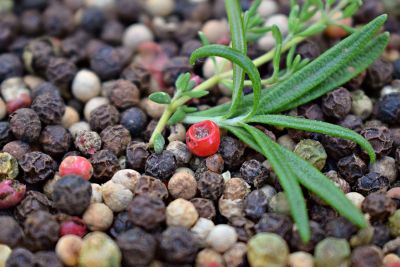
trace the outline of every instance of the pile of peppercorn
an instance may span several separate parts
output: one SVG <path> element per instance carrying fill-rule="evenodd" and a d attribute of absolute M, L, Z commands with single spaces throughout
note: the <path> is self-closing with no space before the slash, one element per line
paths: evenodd
<path fill-rule="evenodd" d="M 316 196 L 308 194 L 307 199 L 312 235 L 310 243 L 303 243 L 292 221 L 286 198 L 268 162 L 260 155 L 209 121 L 190 129 L 188 125 L 178 124 L 171 126 L 163 133 L 167 142 L 166 149 L 157 155 L 148 145 L 149 138 L 165 107 L 146 98 L 152 92 L 163 91 L 172 95 L 176 78 L 182 73 L 191 72 L 192 78 L 199 81 L 215 73 L 211 59 L 190 66 L 188 59 L 192 51 L 201 46 L 197 33 L 201 30 L 211 43 L 229 44 L 229 30 L 222 0 L 0 0 L 0 267 L 40 267 L 77 266 L 94 267 L 137 266 L 168 267 L 172 266 L 223 267 L 247 266 L 258 267 L 334 267 L 339 266 L 400 267 L 400 23 L 399 14 L 391 14 L 385 28 L 392 33 L 390 44 L 384 55 L 367 70 L 340 88 L 313 102 L 290 111 L 291 115 L 332 122 L 354 130 L 370 141 L 378 156 L 377 163 L 368 166 L 368 157 L 353 142 L 317 134 L 257 126 L 277 142 L 298 154 L 326 174 L 368 218 L 371 226 L 361 230 L 339 215 Z M 343 37 L 342 31 L 331 31 L 300 44 L 296 51 L 304 58 L 315 58 Z M 259 13 L 266 21 L 287 29 L 289 0 L 263 0 Z M 384 0 L 367 0 L 350 24 L 360 25 L 385 12 Z M 229 90 L 216 87 L 205 97 L 191 101 L 190 105 L 203 109 L 231 100 Z M 268 40 L 261 39 L 248 47 L 251 58 L 261 55 L 268 49 Z M 212 148 L 192 139 L 211 138 Z M 260 69 L 262 76 L 271 73 L 271 66 Z M 240 1 L 245 10 L 252 1 Z"/>

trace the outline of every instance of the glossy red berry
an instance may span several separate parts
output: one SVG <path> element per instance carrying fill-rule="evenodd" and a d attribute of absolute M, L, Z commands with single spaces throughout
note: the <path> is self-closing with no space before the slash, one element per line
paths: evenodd
<path fill-rule="evenodd" d="M 186 134 L 186 142 L 188 147 L 192 153 L 198 156 L 204 157 L 209 156 L 215 154 L 218 150 L 220 143 L 220 130 L 217 124 L 209 120 L 207 120 L 194 124 L 189 128 Z"/>
<path fill-rule="evenodd" d="M 60 236 L 68 235 L 69 234 L 76 235 L 80 237 L 82 237 L 87 233 L 87 229 L 86 225 L 83 221 L 83 220 L 77 217 L 72 217 L 72 218 L 68 220 L 63 222 L 60 227 Z"/>
<path fill-rule="evenodd" d="M 26 185 L 22 184 L 16 180 L 3 180 L 0 184 L 0 209 L 3 209 L 12 207 L 17 205 L 24 197 L 26 190 Z"/>
<path fill-rule="evenodd" d="M 76 175 L 88 180 L 90 179 L 93 173 L 93 169 L 92 165 L 89 160 L 83 157 L 79 156 L 67 156 L 61 163 L 59 168 L 59 172 L 60 176 L 72 175 Z"/>

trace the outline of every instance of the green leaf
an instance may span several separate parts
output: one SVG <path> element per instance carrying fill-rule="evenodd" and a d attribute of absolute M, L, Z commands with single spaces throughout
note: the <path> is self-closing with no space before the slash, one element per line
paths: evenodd
<path fill-rule="evenodd" d="M 149 97 L 150 100 L 159 104 L 170 104 L 171 102 L 171 98 L 167 93 L 163 92 L 154 92 L 156 93 L 152 93 Z"/>
<path fill-rule="evenodd" d="M 208 39 L 201 30 L 200 32 L 199 30 L 198 34 L 201 41 L 204 47 L 205 46 L 210 44 Z M 217 70 L 218 70 L 218 67 L 215 57 L 211 57 L 212 62 L 214 66 L 214 69 Z"/>
<path fill-rule="evenodd" d="M 353 141 L 356 143 L 367 152 L 369 156 L 372 164 L 375 161 L 376 157 L 374 150 L 370 143 L 362 137 L 362 136 L 351 130 L 343 127 L 328 123 L 314 120 L 311 120 L 282 115 L 257 115 L 247 121 L 251 122 L 260 123 L 289 128 L 305 131 L 324 134 Z"/>
<path fill-rule="evenodd" d="M 272 33 L 273 37 L 275 40 L 275 51 L 273 59 L 273 69 L 272 80 L 276 80 L 278 77 L 280 68 L 280 64 L 282 45 L 282 35 L 279 29 L 276 25 L 273 25 L 272 28 Z"/>
<path fill-rule="evenodd" d="M 192 90 L 194 91 L 189 91 L 182 93 L 182 96 L 187 96 L 193 98 L 200 98 L 210 93 L 208 92 L 210 91 L 202 90 Z"/>
<path fill-rule="evenodd" d="M 190 78 L 190 73 L 183 73 L 179 75 L 175 83 L 175 86 L 177 90 L 181 91 L 185 91 L 189 82 Z"/>
<path fill-rule="evenodd" d="M 325 30 L 326 26 L 325 24 L 314 24 L 312 25 L 300 33 L 299 32 L 299 36 L 306 37 L 307 37 L 323 32 Z"/>
<path fill-rule="evenodd" d="M 184 119 L 186 114 L 183 108 L 184 107 L 179 107 L 175 112 L 169 119 L 167 124 L 169 125 L 173 125 L 179 123 Z"/>
<path fill-rule="evenodd" d="M 193 52 L 190 58 L 190 62 L 193 64 L 196 60 L 203 57 L 212 56 L 217 56 L 225 58 L 233 62 L 238 65 L 247 73 L 249 77 L 252 82 L 253 88 L 253 108 L 247 116 L 252 116 L 257 111 L 261 93 L 261 84 L 260 75 L 257 68 L 251 60 L 246 56 L 242 54 L 238 51 L 234 49 L 220 45 L 208 45 L 210 46 L 205 46 L 198 49 Z"/>
<path fill-rule="evenodd" d="M 160 153 L 162 152 L 165 145 L 165 141 L 163 136 L 159 133 L 156 133 L 155 136 L 154 145 L 154 149 L 156 153 Z"/>
<path fill-rule="evenodd" d="M 308 242 L 310 238 L 310 230 L 306 206 L 302 191 L 295 177 L 295 174 L 291 170 L 287 168 L 282 160 L 282 155 L 276 148 L 273 141 L 266 135 L 255 127 L 248 126 L 247 124 L 241 125 L 251 134 L 263 153 L 262 153 L 269 161 L 278 178 L 279 182 L 283 189 L 288 200 L 290 208 L 290 211 L 298 229 L 301 237 L 304 242 Z"/>

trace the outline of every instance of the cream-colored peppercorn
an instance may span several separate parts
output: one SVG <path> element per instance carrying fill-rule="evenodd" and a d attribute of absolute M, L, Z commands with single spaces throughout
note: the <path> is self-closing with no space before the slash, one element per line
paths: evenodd
<path fill-rule="evenodd" d="M 243 216 L 243 199 L 237 199 L 233 200 L 224 198 L 224 196 L 223 196 L 219 199 L 218 206 L 221 215 L 229 219 L 235 217 L 239 217 Z"/>
<path fill-rule="evenodd" d="M 171 196 L 176 199 L 181 198 L 188 200 L 189 200 L 195 196 L 197 191 L 197 182 L 193 175 L 189 174 L 185 172 L 178 172 L 173 175 L 170 179 L 168 183 L 168 190 Z"/>
<path fill-rule="evenodd" d="M 392 183 L 396 181 L 397 176 L 398 172 L 395 159 L 391 157 L 387 156 L 384 156 L 379 159 L 376 160 L 376 162 L 369 166 L 371 167 L 369 168 L 371 172 L 376 172 L 383 176 L 387 177 L 390 183 Z"/>
<path fill-rule="evenodd" d="M 223 195 L 225 199 L 235 200 L 238 199 L 244 199 L 250 191 L 250 187 L 243 179 L 239 178 L 230 178 L 225 184 L 224 192 Z"/>
<path fill-rule="evenodd" d="M 102 195 L 104 203 L 114 212 L 119 212 L 125 210 L 131 201 L 133 197 L 133 193 L 131 191 L 121 184 L 114 183 L 113 181 L 109 181 L 102 185 Z"/>
<path fill-rule="evenodd" d="M 178 166 L 182 166 L 183 165 L 188 164 L 192 156 L 192 154 L 184 142 L 180 141 L 171 141 L 166 148 L 166 150 L 170 151 L 174 156 L 177 162 Z"/>
<path fill-rule="evenodd" d="M 109 100 L 107 98 L 103 97 L 95 97 L 91 99 L 85 104 L 85 105 L 83 113 L 84 113 L 84 117 L 88 122 L 90 118 L 90 113 L 98 107 L 102 105 L 110 103 L 109 102 Z"/>
<path fill-rule="evenodd" d="M 111 209 L 106 205 L 102 203 L 91 203 L 83 215 L 83 220 L 91 231 L 105 231 L 112 225 L 113 219 L 113 213 Z"/>
<path fill-rule="evenodd" d="M 191 228 L 191 231 L 196 238 L 201 242 L 199 243 L 203 243 L 205 242 L 207 237 L 210 232 L 215 226 L 214 222 L 211 220 L 204 218 L 200 217 L 197 221 L 195 225 Z"/>
<path fill-rule="evenodd" d="M 169 127 L 170 131 L 170 134 L 167 139 L 168 139 L 169 142 L 176 141 L 185 141 L 186 134 L 186 130 L 183 124 L 179 123 Z"/>
<path fill-rule="evenodd" d="M 218 41 L 227 37 L 229 37 L 229 26 L 226 20 L 218 20 L 212 19 L 214 20 L 208 20 L 203 26 L 201 30 L 210 43 L 217 43 Z"/>
<path fill-rule="evenodd" d="M 121 252 L 119 248 L 115 242 L 109 236 L 104 233 L 100 232 L 94 232 L 88 234 L 84 237 L 79 259 L 79 266 L 90 267 L 116 267 L 121 266 Z"/>
<path fill-rule="evenodd" d="M 4 101 L 0 96 L 0 120 L 4 119 L 7 114 L 7 112 L 6 105 Z"/>
<path fill-rule="evenodd" d="M 274 14 L 279 10 L 279 6 L 278 5 L 275 1 L 271 0 L 262 0 L 258 9 L 257 10 L 258 13 L 261 17 L 266 18 Z"/>
<path fill-rule="evenodd" d="M 223 257 L 226 264 L 226 266 L 232 267 L 236 267 L 243 266 L 246 253 L 247 253 L 247 246 L 246 244 L 241 242 L 237 242 L 228 250 L 223 254 Z"/>
<path fill-rule="evenodd" d="M 7 260 L 10 255 L 12 251 L 11 248 L 6 245 L 0 244 L 0 267 L 6 267 L 6 264 Z"/>
<path fill-rule="evenodd" d="M 284 147 L 292 151 L 295 149 L 296 144 L 292 138 L 288 135 L 288 134 L 280 136 L 277 140 L 277 142 Z"/>
<path fill-rule="evenodd" d="M 216 251 L 208 248 L 206 248 L 202 250 L 197 254 L 195 264 L 196 267 L 203 267 L 213 263 L 213 264 L 217 264 L 219 266 L 224 266 L 224 261 L 222 255 Z"/>
<path fill-rule="evenodd" d="M 123 37 L 123 46 L 131 49 L 134 50 L 142 43 L 145 42 L 152 41 L 154 38 L 153 34 L 149 28 L 143 24 L 134 24 L 127 27 L 125 31 Z"/>
<path fill-rule="evenodd" d="M 173 201 L 167 206 L 166 211 L 166 222 L 168 226 L 182 226 L 188 228 L 194 225 L 199 217 L 199 215 L 195 207 L 191 202 L 181 198 L 180 198 Z"/>
<path fill-rule="evenodd" d="M 74 97 L 83 102 L 86 102 L 95 97 L 99 95 L 101 90 L 101 82 L 98 76 L 93 72 L 92 71 L 83 69 L 78 72 L 74 78 L 71 89 L 74 96 Z"/>
<path fill-rule="evenodd" d="M 185 167 L 180 167 L 175 170 L 175 174 L 180 173 L 186 173 L 186 174 L 194 176 L 195 175 L 194 171 L 189 168 Z"/>
<path fill-rule="evenodd" d="M 362 119 L 366 119 L 367 118 L 371 115 L 373 108 L 373 104 L 370 98 L 361 90 L 356 90 L 351 93 L 352 98 L 351 107 L 351 112 Z"/>
<path fill-rule="evenodd" d="M 281 192 L 279 192 L 271 198 L 270 202 L 268 204 L 270 211 L 286 215 L 290 215 L 290 209 L 288 201 L 286 196 L 285 193 Z"/>
<path fill-rule="evenodd" d="M 73 108 L 69 106 L 67 106 L 66 105 L 64 114 L 62 118 L 62 125 L 64 128 L 68 128 L 72 126 L 73 124 L 78 122 L 80 119 L 79 113 Z"/>
<path fill-rule="evenodd" d="M 300 251 L 289 254 L 288 263 L 289 267 L 313 267 L 314 265 L 314 260 L 312 255 L 306 252 Z"/>
<path fill-rule="evenodd" d="M 52 198 L 52 194 L 54 189 L 54 185 L 57 181 L 61 179 L 61 175 L 60 177 L 59 173 L 56 173 L 52 179 L 48 180 L 45 184 L 43 188 L 43 191 L 47 197 L 51 199 Z"/>
<path fill-rule="evenodd" d="M 236 242 L 238 237 L 235 228 L 226 224 L 220 224 L 216 226 L 210 231 L 210 232 L 207 238 L 207 244 L 215 250 L 222 253 L 226 251 L 233 246 Z"/>
<path fill-rule="evenodd" d="M 79 237 L 75 235 L 65 235 L 60 238 L 57 243 L 55 250 L 57 256 L 62 262 L 65 266 L 75 266 L 78 264 L 80 252 L 82 246 L 83 240 Z"/>
<path fill-rule="evenodd" d="M 31 90 L 36 88 L 45 81 L 41 78 L 37 76 L 28 74 L 30 75 L 28 75 L 24 76 L 23 79 L 24 82 Z"/>
<path fill-rule="evenodd" d="M 117 184 L 121 184 L 122 185 L 133 192 L 135 189 L 137 181 L 139 180 L 141 176 L 140 173 L 132 169 L 124 169 L 117 171 L 113 176 L 111 180 L 111 181 Z"/>
<path fill-rule="evenodd" d="M 204 64 L 202 69 L 203 71 L 203 75 L 207 78 L 209 78 L 214 75 L 218 72 L 223 72 L 232 69 L 232 63 L 225 59 L 220 57 L 215 57 L 215 60 L 217 64 L 215 65 L 212 59 L 211 58 L 207 58 Z M 216 69 L 216 66 L 217 66 L 218 69 Z"/>
<path fill-rule="evenodd" d="M 101 203 L 103 202 L 102 195 L 102 189 L 100 185 L 95 183 L 91 183 L 92 191 L 91 199 L 91 203 Z"/>
<path fill-rule="evenodd" d="M 174 0 L 146 0 L 145 4 L 146 10 L 154 16 L 166 16 L 170 15 L 173 11 L 175 6 L 175 4 Z"/>
<path fill-rule="evenodd" d="M 389 253 L 391 254 L 387 254 L 383 259 L 383 263 L 385 267 L 391 265 L 389 264 L 400 263 L 400 257 L 393 253 Z"/>
<path fill-rule="evenodd" d="M 165 109 L 166 105 L 164 104 L 159 104 L 152 101 L 147 98 L 146 98 L 142 100 L 143 102 L 144 108 L 146 112 L 151 118 L 155 119 L 159 119 L 163 113 Z"/>
<path fill-rule="evenodd" d="M 346 194 L 346 197 L 357 207 L 361 209 L 362 202 L 364 201 L 365 197 L 359 193 L 357 192 L 350 192 Z"/>
<path fill-rule="evenodd" d="M 251 267 L 285 267 L 287 263 L 288 253 L 289 255 L 289 249 L 284 239 L 278 235 L 273 233 L 258 233 L 251 238 L 248 243 L 247 248 L 247 258 L 249 262 Z"/>
<path fill-rule="evenodd" d="M 68 129 L 74 139 L 80 132 L 86 131 L 90 131 L 90 126 L 87 122 L 83 121 L 79 121 L 71 125 Z"/>

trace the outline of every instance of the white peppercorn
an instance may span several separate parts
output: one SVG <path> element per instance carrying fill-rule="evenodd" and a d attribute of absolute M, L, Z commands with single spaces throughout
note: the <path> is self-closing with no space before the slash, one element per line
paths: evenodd
<path fill-rule="evenodd" d="M 65 235 L 60 238 L 57 243 L 55 250 L 57 256 L 62 262 L 65 266 L 75 266 L 78 264 L 79 256 L 80 251 L 83 243 L 82 238 L 79 237 L 75 235 Z"/>
<path fill-rule="evenodd" d="M 282 239 L 279 235 L 272 233 L 258 233 L 250 239 L 248 243 L 247 250 L 247 257 L 251 267 L 263 267 L 267 266 L 280 267 L 286 266 L 287 260 L 289 253 L 289 249 L 284 239 Z"/>
<path fill-rule="evenodd" d="M 389 182 L 392 183 L 396 180 L 398 172 L 397 170 L 396 163 L 395 159 L 391 157 L 387 156 L 383 156 L 374 163 L 375 164 L 370 165 L 370 171 L 373 172 L 379 173 L 379 174 L 388 178 Z"/>
<path fill-rule="evenodd" d="M 11 248 L 6 245 L 2 244 L 0 244 L 0 267 L 5 267 L 6 265 L 7 260 L 9 257 L 12 251 Z"/>
<path fill-rule="evenodd" d="M 173 0 L 146 0 L 145 3 L 146 10 L 154 16 L 166 16 L 170 15 L 173 11 L 175 6 L 175 1 Z"/>
<path fill-rule="evenodd" d="M 83 215 L 83 220 L 91 231 L 104 231 L 108 229 L 112 224 L 113 220 L 113 213 L 111 209 L 106 205 L 102 203 L 91 203 Z"/>
<path fill-rule="evenodd" d="M 189 168 L 185 167 L 180 167 L 175 170 L 175 174 L 180 173 L 186 173 L 186 174 L 194 176 L 195 174 L 193 170 Z"/>
<path fill-rule="evenodd" d="M 186 130 L 182 123 L 178 123 L 169 127 L 170 133 L 170 134 L 167 139 L 168 139 L 169 142 L 178 141 L 185 141 L 186 134 Z"/>
<path fill-rule="evenodd" d="M 102 189 L 100 185 L 95 183 L 91 183 L 92 191 L 91 199 L 91 203 L 101 203 L 103 202 L 102 195 Z"/>
<path fill-rule="evenodd" d="M 62 125 L 64 128 L 68 128 L 79 121 L 80 117 L 79 118 L 79 114 L 73 107 L 69 106 L 65 106 L 65 111 L 61 121 Z"/>
<path fill-rule="evenodd" d="M 122 40 L 124 47 L 130 48 L 131 50 L 135 50 L 140 44 L 144 42 L 151 41 L 154 39 L 153 34 L 148 27 L 143 24 L 133 24 L 126 28 L 126 29 L 123 35 L 123 40 Z"/>
<path fill-rule="evenodd" d="M 244 206 L 243 199 L 227 199 L 223 196 L 219 199 L 218 203 L 218 207 L 221 214 L 222 215 L 228 219 L 235 217 L 242 217 L 244 212 L 243 208 Z"/>
<path fill-rule="evenodd" d="M 78 72 L 73 80 L 71 89 L 73 94 L 75 98 L 83 102 L 86 102 L 95 97 L 99 95 L 101 90 L 101 82 L 98 76 L 93 72 L 92 71 L 83 69 Z"/>
<path fill-rule="evenodd" d="M 357 207 L 361 209 L 362 202 L 364 201 L 365 197 L 359 193 L 357 192 L 350 192 L 346 194 L 346 197 Z"/>
<path fill-rule="evenodd" d="M 278 5 L 275 1 L 271 0 L 263 0 L 260 5 L 257 11 L 260 16 L 264 18 L 268 18 L 270 16 L 274 14 L 279 10 L 279 6 Z"/>
<path fill-rule="evenodd" d="M 312 255 L 306 252 L 300 251 L 289 254 L 288 263 L 289 267 L 314 267 L 314 260 Z"/>
<path fill-rule="evenodd" d="M 71 125 L 68 129 L 74 139 L 78 134 L 79 133 L 83 131 L 90 131 L 90 127 L 88 123 L 84 121 L 80 121 Z"/>
<path fill-rule="evenodd" d="M 199 217 L 199 215 L 195 207 L 191 202 L 181 198 L 180 198 L 173 201 L 167 206 L 166 211 L 166 222 L 168 226 L 182 226 L 188 228 L 194 225 Z"/>
<path fill-rule="evenodd" d="M 295 149 L 296 144 L 292 138 L 287 134 L 280 136 L 277 140 L 278 143 L 282 146 L 292 151 Z"/>
<path fill-rule="evenodd" d="M 236 232 L 235 228 L 226 224 L 219 224 L 212 229 L 209 234 L 206 241 L 208 245 L 214 249 L 215 250 L 222 253 L 226 251 L 230 248 L 236 243 L 238 236 Z"/>
<path fill-rule="evenodd" d="M 229 26 L 226 20 L 208 20 L 203 26 L 201 30 L 209 41 L 211 43 L 216 43 L 220 40 L 229 36 Z"/>
<path fill-rule="evenodd" d="M 231 266 L 236 267 L 244 265 L 245 257 L 245 256 L 247 252 L 247 246 L 246 244 L 241 242 L 236 242 L 230 249 L 226 251 L 223 255 L 224 260 L 227 266 Z"/>
<path fill-rule="evenodd" d="M 207 237 L 210 232 L 215 226 L 214 222 L 211 220 L 204 218 L 200 217 L 197 221 L 195 225 L 191 228 L 191 231 L 196 238 L 201 242 L 199 243 L 203 243 L 205 242 Z"/>
<path fill-rule="evenodd" d="M 197 190 L 197 182 L 193 175 L 186 172 L 178 172 L 173 175 L 170 179 L 168 183 L 168 190 L 171 196 L 176 199 L 178 198 L 182 198 L 188 200 L 192 199 L 196 194 Z"/>
<path fill-rule="evenodd" d="M 146 98 L 142 100 L 144 107 L 144 108 L 146 112 L 151 118 L 155 119 L 159 119 L 163 113 L 166 105 L 162 104 L 159 104 L 152 101 L 147 98 Z"/>
<path fill-rule="evenodd" d="M 116 172 L 111 179 L 112 182 L 123 185 L 126 188 L 134 192 L 136 185 L 137 181 L 139 180 L 141 176 L 140 173 L 132 169 L 123 169 Z"/>
<path fill-rule="evenodd" d="M 107 104 L 109 104 L 109 100 L 107 98 L 103 97 L 93 97 L 95 98 L 91 98 L 88 102 L 86 102 L 83 113 L 85 118 L 87 122 L 88 121 L 90 120 L 90 113 L 94 110 L 102 105 Z"/>
<path fill-rule="evenodd" d="M 284 192 L 279 192 L 271 198 L 270 202 L 268 204 L 269 210 L 272 212 L 274 212 L 286 215 L 290 215 L 290 209 L 288 201 L 286 196 Z"/>
<path fill-rule="evenodd" d="M 180 141 L 171 141 L 165 149 L 171 152 L 172 152 L 176 160 L 178 165 L 182 166 L 183 165 L 188 164 L 192 156 L 192 155 L 186 144 Z"/>
<path fill-rule="evenodd" d="M 356 90 L 351 93 L 352 96 L 351 111 L 353 114 L 363 119 L 364 119 L 368 118 L 371 114 L 373 109 L 373 104 L 370 98 L 361 90 Z"/>
<path fill-rule="evenodd" d="M 227 71 L 231 69 L 232 69 L 232 63 L 229 61 L 223 58 L 219 57 L 215 57 L 215 61 L 218 63 L 216 64 L 218 67 L 218 71 L 215 68 L 215 64 L 214 64 L 212 59 L 211 58 L 207 58 L 202 68 L 203 74 L 206 78 L 209 78 L 219 72 Z"/>
<path fill-rule="evenodd" d="M 205 248 L 198 253 L 196 257 L 195 264 L 196 267 L 200 267 L 207 266 L 212 264 L 216 264 L 218 266 L 224 266 L 224 261 L 222 255 L 213 249 Z"/>
<path fill-rule="evenodd" d="M 104 203 L 113 211 L 115 212 L 119 212 L 125 210 L 133 198 L 133 193 L 128 189 L 123 186 L 124 185 L 114 183 L 113 181 L 109 181 L 102 185 L 102 195 Z"/>

